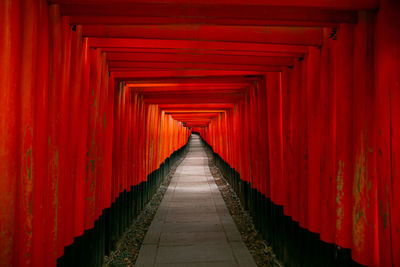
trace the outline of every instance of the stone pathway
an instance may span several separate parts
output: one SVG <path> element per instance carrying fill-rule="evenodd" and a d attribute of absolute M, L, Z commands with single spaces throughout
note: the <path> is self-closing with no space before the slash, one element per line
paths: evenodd
<path fill-rule="evenodd" d="M 198 135 L 192 135 L 188 148 L 189 152 L 176 171 L 145 237 L 135 266 L 226 266 L 242 266 L 251 267 L 256 265 L 252 257 L 244 243 L 228 210 L 208 167 L 208 158 Z"/>

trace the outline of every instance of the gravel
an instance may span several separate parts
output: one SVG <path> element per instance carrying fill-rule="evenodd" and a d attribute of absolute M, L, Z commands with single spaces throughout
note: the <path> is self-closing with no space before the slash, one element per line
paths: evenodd
<path fill-rule="evenodd" d="M 138 257 L 141 246 L 143 242 L 144 238 L 160 204 L 163 197 L 178 166 L 185 157 L 185 155 L 183 155 L 172 168 L 155 194 L 150 201 L 146 205 L 143 210 L 133 221 L 124 233 L 118 242 L 115 250 L 111 252 L 109 256 L 105 256 L 103 267 L 123 267 L 121 266 L 133 267 Z"/>
<path fill-rule="evenodd" d="M 263 238 L 259 232 L 255 229 L 252 218 L 246 210 L 242 206 L 240 200 L 214 163 L 213 155 L 211 151 L 207 149 L 207 154 L 209 158 L 209 167 L 217 185 L 221 193 L 229 211 L 241 235 L 243 240 L 253 257 L 257 265 L 257 266 L 279 267 L 284 266 L 276 257 L 271 248 Z"/>

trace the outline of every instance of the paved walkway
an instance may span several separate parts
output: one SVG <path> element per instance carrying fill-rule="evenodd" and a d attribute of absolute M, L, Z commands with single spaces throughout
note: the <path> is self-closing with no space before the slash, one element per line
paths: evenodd
<path fill-rule="evenodd" d="M 240 235 L 210 172 L 207 155 L 197 135 L 193 135 L 189 144 L 189 151 L 186 157 L 178 167 L 165 194 L 152 223 L 146 235 L 137 260 L 136 266 L 227 266 L 244 266 L 249 267 L 256 266 L 252 257 L 242 240 Z"/>

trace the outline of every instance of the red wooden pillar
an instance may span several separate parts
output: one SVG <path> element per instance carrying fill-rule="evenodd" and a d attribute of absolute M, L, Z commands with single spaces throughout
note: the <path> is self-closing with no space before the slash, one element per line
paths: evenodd
<path fill-rule="evenodd" d="M 301 122 L 299 113 L 301 84 L 301 66 L 300 62 L 296 62 L 289 75 L 288 98 L 287 106 L 289 114 L 288 130 L 290 133 L 288 137 L 288 145 L 289 149 L 288 162 L 288 176 L 291 180 L 289 189 L 288 190 L 289 205 L 286 207 L 287 213 L 291 215 L 293 220 L 299 221 L 299 182 L 301 178 L 299 169 L 300 147 L 299 125 Z"/>
<path fill-rule="evenodd" d="M 354 70 L 353 135 L 353 160 L 355 165 L 353 182 L 352 209 L 353 244 L 352 247 L 352 258 L 361 264 L 370 265 L 378 265 L 379 261 L 378 245 L 377 216 L 377 184 L 376 161 L 376 132 L 374 122 L 374 114 L 375 110 L 374 99 L 374 94 L 373 45 L 373 25 L 374 17 L 372 13 L 366 12 L 362 12 L 359 17 L 359 22 L 355 29 L 354 44 Z"/>
<path fill-rule="evenodd" d="M 271 200 L 278 205 L 283 205 L 283 196 L 282 192 L 285 191 L 282 183 L 283 161 L 283 150 L 282 127 L 282 100 L 281 75 L 278 71 L 274 73 L 268 73 L 266 76 L 266 103 L 263 105 L 267 107 L 266 113 L 268 116 L 267 120 L 268 126 L 266 134 L 268 138 L 268 145 L 264 148 L 269 154 L 265 160 L 269 162 L 269 178 L 271 186 L 270 189 L 270 194 Z"/>
<path fill-rule="evenodd" d="M 320 199 L 321 211 L 320 236 L 321 240 L 330 243 L 334 242 L 335 236 L 335 230 L 336 215 L 333 211 L 335 210 L 335 182 L 334 178 L 336 137 L 335 136 L 336 131 L 335 92 L 335 63 L 336 51 L 335 40 L 329 37 L 331 33 L 331 29 L 326 28 L 323 32 L 323 44 L 321 52 L 320 86 L 321 112 L 322 119 L 321 146 L 321 157 L 320 162 L 321 166 Z"/>
<path fill-rule="evenodd" d="M 74 210 L 75 216 L 75 236 L 79 236 L 84 233 L 85 225 L 85 182 L 87 177 L 86 170 L 87 163 L 88 129 L 89 107 L 89 96 L 90 66 L 90 59 L 88 43 L 88 39 L 84 37 L 81 49 L 82 73 L 80 82 L 77 76 L 75 82 L 78 87 L 78 93 L 76 101 L 77 108 L 76 112 L 78 117 L 77 126 L 75 129 L 78 139 L 77 149 L 77 158 L 75 190 L 75 205 Z"/>
<path fill-rule="evenodd" d="M 48 257 L 53 254 L 45 242 L 51 238 L 51 232 L 47 231 L 42 219 L 48 216 L 43 204 L 47 201 L 43 193 L 47 185 L 47 164 L 48 158 L 47 143 L 48 139 L 47 128 L 48 122 L 46 118 L 48 111 L 48 102 L 49 48 L 48 13 L 48 6 L 46 1 L 39 1 L 38 6 L 38 12 L 39 16 L 38 20 L 39 28 L 38 37 L 37 56 L 36 75 L 35 110 L 35 125 L 33 133 L 34 137 L 33 151 L 36 151 L 33 155 L 35 179 L 33 201 L 34 205 L 33 212 L 33 243 L 32 258 L 33 266 L 49 266 L 54 265 L 55 258 Z"/>
<path fill-rule="evenodd" d="M 400 178 L 399 180 L 400 166 L 399 154 L 400 146 L 400 55 L 399 49 L 400 43 L 400 38 L 398 33 L 400 26 L 400 21 L 398 17 L 400 9 L 400 3 L 395 1 L 381 1 L 375 28 L 375 55 L 374 59 L 375 65 L 375 88 L 376 92 L 375 99 L 375 117 L 377 137 L 377 154 L 378 198 L 379 254 L 379 266 L 400 266 L 400 224 Z"/>
<path fill-rule="evenodd" d="M 353 150 L 352 141 L 353 109 L 352 111 L 353 95 L 353 25 L 345 24 L 341 24 L 337 33 L 337 39 L 335 43 L 337 54 L 335 58 L 335 67 L 334 71 L 335 79 L 335 92 L 336 128 L 335 175 L 334 189 L 336 193 L 334 210 L 336 219 L 335 221 L 336 229 L 335 243 L 346 248 L 350 248 L 352 241 L 351 237 L 352 229 L 352 221 L 351 217 L 352 211 L 351 201 L 352 197 L 352 183 L 354 172 L 354 166 L 352 156 Z"/>
<path fill-rule="evenodd" d="M 0 240 L 0 261 L 6 265 L 13 266 L 13 260 L 14 248 L 16 244 L 14 239 L 16 227 L 20 225 L 16 219 L 16 205 L 17 179 L 19 162 L 18 153 L 18 137 L 19 125 L 18 121 L 19 115 L 18 105 L 19 97 L 18 89 L 19 71 L 19 65 L 21 49 L 21 41 L 20 2 L 10 0 L 0 2 L 0 22 L 2 26 L 0 30 L 0 64 L 0 85 L 2 89 L 0 92 L 0 181 L 0 188 L 8 194 L 0 194 Z"/>
<path fill-rule="evenodd" d="M 55 260 L 55 259 L 63 254 L 63 245 L 58 243 L 58 200 L 59 164 L 60 151 L 59 146 L 60 141 L 59 134 L 60 121 L 59 120 L 60 112 L 58 106 L 60 94 L 58 86 L 59 86 L 61 78 L 61 72 L 60 67 L 62 63 L 61 45 L 62 41 L 61 32 L 61 20 L 59 6 L 57 5 L 51 5 L 49 9 L 49 39 L 51 40 L 49 46 L 50 63 L 49 86 L 49 93 L 48 97 L 49 101 L 48 115 L 47 119 L 49 120 L 48 127 L 48 180 L 45 195 L 45 209 L 47 213 L 46 220 L 44 221 L 46 228 L 51 234 L 51 239 L 48 240 L 49 250 L 53 252 L 49 257 Z"/>

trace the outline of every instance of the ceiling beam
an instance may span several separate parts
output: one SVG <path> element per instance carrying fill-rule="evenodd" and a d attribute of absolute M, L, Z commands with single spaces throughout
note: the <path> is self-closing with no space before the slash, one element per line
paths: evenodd
<path fill-rule="evenodd" d="M 163 48 L 110 48 L 104 47 L 102 51 L 108 53 L 130 53 L 153 54 L 168 54 L 177 55 L 175 54 L 184 55 L 223 55 L 244 56 L 267 57 L 290 57 L 299 58 L 304 56 L 304 53 L 288 52 L 281 52 L 277 51 L 271 52 L 265 51 L 246 51 L 224 50 L 215 50 L 193 49 L 185 49 Z"/>
<path fill-rule="evenodd" d="M 144 92 L 173 92 L 178 91 L 182 92 L 182 91 L 186 92 L 197 91 L 221 91 L 242 90 L 246 90 L 247 86 L 239 85 L 234 86 L 230 85 L 225 85 L 221 84 L 223 85 L 213 85 L 207 86 L 201 85 L 191 86 L 179 85 L 175 86 L 157 87 L 134 87 L 127 85 L 132 91 L 139 92 L 139 93 Z"/>
<path fill-rule="evenodd" d="M 256 26 L 232 26 L 210 25 L 117 25 L 85 25 L 82 29 L 83 35 L 87 37 L 129 38 L 148 39 L 181 40 L 204 41 L 239 42 L 250 43 L 266 43 L 271 44 L 302 45 L 319 46 L 322 42 L 321 28 L 310 27 Z"/>
<path fill-rule="evenodd" d="M 220 76 L 236 76 L 240 77 L 247 76 L 258 76 L 265 75 L 265 72 L 255 71 L 244 71 L 222 70 L 150 70 L 145 71 L 141 70 L 118 70 L 113 72 L 114 77 L 118 80 L 123 80 L 142 79 L 155 78 L 153 79 L 162 78 L 177 78 L 188 77 L 192 78 L 197 77 L 213 77 L 217 78 Z M 267 72 L 277 72 L 282 71 L 283 68 L 277 67 L 269 67 Z"/>
<path fill-rule="evenodd" d="M 213 41 L 202 41 L 180 40 L 145 39 L 125 38 L 90 38 L 88 43 L 90 47 L 99 48 L 157 48 L 164 49 L 168 48 L 177 49 L 193 49 L 206 51 L 209 50 L 236 51 L 278 52 L 299 53 L 308 53 L 308 46 L 274 44 L 252 43 L 239 42 Z"/>
<path fill-rule="evenodd" d="M 152 62 L 178 62 L 182 63 L 184 62 L 189 63 L 194 62 L 199 63 L 222 64 L 259 65 L 263 66 L 268 65 L 283 65 L 285 66 L 294 64 L 294 57 L 286 57 L 282 56 L 268 57 L 267 56 L 261 57 L 257 56 L 221 55 L 212 55 L 190 54 L 180 54 L 158 53 L 135 53 L 107 52 L 107 60 L 112 61 L 129 61 Z"/>
<path fill-rule="evenodd" d="M 240 100 L 244 97 L 244 94 L 237 93 L 231 94 L 195 94 L 197 95 L 189 94 L 174 94 L 172 93 L 167 95 L 156 95 L 148 96 L 144 95 L 144 99 L 146 103 L 153 104 L 192 104 L 207 103 L 211 101 L 215 103 L 234 103 Z"/>
<path fill-rule="evenodd" d="M 296 0 L 245 0 L 247 1 L 239 0 L 190 0 L 192 1 L 184 0 L 113 0 L 113 4 L 128 4 L 151 3 L 162 5 L 163 4 L 172 4 L 189 5 L 187 6 L 204 4 L 205 5 L 221 5 L 225 6 L 236 5 L 261 6 L 301 7 L 312 7 L 328 9 L 345 9 L 354 10 L 375 9 L 379 7 L 379 0 L 337 0 L 333 1 L 323 0 L 304 0 L 300 1 Z M 94 4 L 98 5 L 103 4 L 109 4 L 110 0 L 50 0 L 49 3 L 70 4 Z"/>
<path fill-rule="evenodd" d="M 233 103 L 216 103 L 209 101 L 211 102 L 200 104 L 173 104 L 169 103 L 165 104 L 160 104 L 159 106 L 162 110 L 173 109 L 183 109 L 187 110 L 194 109 L 209 109 L 231 109 L 235 106 L 234 105 Z"/>
<path fill-rule="evenodd" d="M 227 111 L 223 109 L 200 109 L 202 110 L 196 109 L 189 110 L 183 109 L 164 109 L 162 110 L 166 113 L 164 114 L 174 114 L 191 113 L 211 113 L 209 112 L 216 113 L 223 113 Z"/>
<path fill-rule="evenodd" d="M 113 3 L 103 4 L 86 4 L 82 3 L 74 4 L 63 4 L 61 7 L 61 13 L 70 17 L 70 24 L 94 25 L 98 24 L 109 25 L 155 25 L 178 24 L 219 25 L 274 26 L 322 26 L 324 27 L 336 25 L 340 23 L 357 23 L 357 12 L 353 10 L 348 10 L 328 9 L 317 7 L 262 6 L 238 5 L 195 4 L 159 3 Z"/>
<path fill-rule="evenodd" d="M 253 77 L 231 76 L 220 76 L 216 77 L 186 77 L 164 78 L 154 78 L 148 79 L 150 78 L 137 79 L 130 81 L 126 81 L 127 85 L 144 84 L 142 83 L 151 84 L 156 84 L 154 85 L 168 83 L 191 84 L 231 84 L 253 84 L 254 82 L 263 77 Z"/>
<path fill-rule="evenodd" d="M 265 64 L 265 66 L 255 65 L 224 64 L 222 63 L 203 63 L 169 62 L 147 62 L 125 61 L 109 61 L 109 70 L 113 72 L 116 68 L 120 71 L 122 68 L 135 69 L 139 70 L 144 69 L 151 69 L 178 70 L 215 70 L 238 71 L 250 71 L 267 72 L 271 70 L 270 67 L 284 67 L 293 65 L 288 63 L 286 64 L 279 62 L 270 62 L 269 65 Z"/>
<path fill-rule="evenodd" d="M 199 18 L 189 18 L 167 17 L 154 17 L 114 16 L 88 16 L 83 15 L 79 16 L 71 16 L 70 21 L 71 25 L 178 25 L 182 24 L 203 25 L 226 25 L 233 26 L 237 25 L 248 26 L 291 26 L 314 27 L 329 27 L 331 28 L 336 27 L 341 23 L 337 22 L 324 21 L 306 20 L 253 20 L 221 19 Z M 343 19 L 342 23 L 356 23 L 357 15 L 353 18 Z M 339 20 L 338 18 L 333 20 Z"/>

